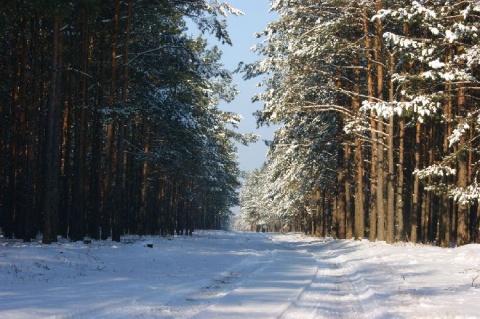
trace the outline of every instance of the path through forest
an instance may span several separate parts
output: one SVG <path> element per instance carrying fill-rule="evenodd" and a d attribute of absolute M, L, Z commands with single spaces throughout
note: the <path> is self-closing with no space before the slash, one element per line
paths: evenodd
<path fill-rule="evenodd" d="M 458 318 L 476 317 L 480 312 L 480 280 L 474 278 L 480 274 L 480 244 L 451 249 L 409 244 L 389 245 L 377 242 L 309 238 L 296 233 L 291 235 L 239 233 L 216 231 L 198 231 L 191 237 L 162 238 L 158 237 L 126 238 L 124 243 L 101 241 L 86 245 L 82 242 L 45 245 L 7 241 L 0 242 L 0 318 L 198 318 L 277 318 L 281 319 L 304 318 L 409 318 L 413 317 Z"/>

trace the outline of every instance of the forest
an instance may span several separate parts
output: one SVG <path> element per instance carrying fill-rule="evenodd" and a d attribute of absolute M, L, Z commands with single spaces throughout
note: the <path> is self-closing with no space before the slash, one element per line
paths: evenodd
<path fill-rule="evenodd" d="M 279 124 L 271 143 L 268 158 L 263 167 L 249 174 L 241 194 L 241 211 L 234 222 L 237 229 L 257 231 L 302 231 L 311 235 L 361 239 L 366 237 L 372 241 L 427 243 L 445 247 L 480 242 L 479 130 L 480 126 L 480 47 L 479 42 L 480 4 L 478 0 L 457 1 L 453 0 L 411 1 L 383 0 L 275 0 L 270 2 L 271 10 L 278 14 L 278 19 L 257 35 L 260 43 L 253 49 L 262 57 L 259 61 L 241 66 L 246 79 L 258 78 L 263 91 L 254 98 L 263 102 L 265 107 L 257 113 L 259 124 Z"/>
<path fill-rule="evenodd" d="M 58 236 L 80 241 L 86 237 L 119 241 L 122 234 L 156 234 L 167 235 L 190 233 L 196 228 L 219 228 L 227 226 L 232 206 L 238 203 L 239 170 L 237 166 L 234 140 L 247 143 L 250 137 L 236 133 L 234 129 L 239 120 L 238 114 L 218 110 L 219 100 L 231 101 L 237 93 L 230 72 L 220 65 L 221 50 L 208 44 L 206 38 L 217 38 L 218 43 L 231 44 L 226 28 L 225 16 L 243 14 L 225 3 L 202 0 L 185 1 L 181 0 L 5 0 L 0 2 L 0 71 L 2 78 L 0 85 L 0 231 L 4 237 L 31 240 L 41 234 L 43 243 L 57 242 Z M 187 20 L 197 29 L 198 36 L 188 35 Z"/>

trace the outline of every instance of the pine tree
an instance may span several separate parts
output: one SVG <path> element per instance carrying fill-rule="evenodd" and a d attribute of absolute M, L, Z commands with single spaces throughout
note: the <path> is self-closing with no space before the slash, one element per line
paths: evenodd
<path fill-rule="evenodd" d="M 5 79 L 0 86 L 0 155 L 1 170 L 0 185 L 0 225 L 7 236 L 29 240 L 41 232 L 45 243 L 53 242 L 59 234 L 76 241 L 86 236 L 118 240 L 124 232 L 136 232 L 144 234 L 165 233 L 179 227 L 193 229 L 202 209 L 208 222 L 198 225 L 203 227 L 221 227 L 230 215 L 229 207 L 237 201 L 238 172 L 232 138 L 247 142 L 252 139 L 226 127 L 228 122 L 238 120 L 238 115 L 220 112 L 216 106 L 220 100 L 231 100 L 236 93 L 231 83 L 231 75 L 218 64 L 221 52 L 216 48 L 208 49 L 205 40 L 186 37 L 184 17 L 191 18 L 202 32 L 211 33 L 221 41 L 231 43 L 223 19 L 227 14 L 242 14 L 225 3 L 214 1 L 147 1 L 113 0 L 109 1 L 85 0 L 75 2 L 59 1 L 48 2 L 40 1 L 3 1 L 0 5 L 0 27 L 1 37 L 0 70 Z"/>
<path fill-rule="evenodd" d="M 478 73 L 477 44 L 478 21 L 477 14 L 479 8 L 475 1 L 456 2 L 438 1 L 434 3 L 367 1 L 324 1 L 316 4 L 309 1 L 272 1 L 272 9 L 279 13 L 279 20 L 270 24 L 263 34 L 267 39 L 255 49 L 266 58 L 246 67 L 247 77 L 269 74 L 263 82 L 266 91 L 255 98 L 265 101 L 264 109 L 259 113 L 259 122 L 282 123 L 282 127 L 276 134 L 270 153 L 269 180 L 277 185 L 269 186 L 275 195 L 274 207 L 291 207 L 292 216 L 301 216 L 308 207 L 316 185 L 326 185 L 336 193 L 325 195 L 334 202 L 333 227 L 337 227 L 338 235 L 351 234 L 362 239 L 368 229 L 369 240 L 407 240 L 428 242 L 439 241 L 444 247 L 456 236 L 456 244 L 465 244 L 477 236 L 478 212 L 476 169 L 476 85 Z M 311 145 L 322 142 L 323 137 L 333 138 L 336 142 L 328 160 L 314 173 L 308 169 L 323 153 L 312 149 Z M 322 180 L 328 169 L 335 166 L 336 178 L 329 178 L 327 185 Z M 315 124 L 316 132 L 324 132 L 312 138 L 309 123 L 317 120 L 324 125 Z M 348 179 L 356 181 L 349 185 Z M 318 128 L 330 127 L 326 131 Z"/>

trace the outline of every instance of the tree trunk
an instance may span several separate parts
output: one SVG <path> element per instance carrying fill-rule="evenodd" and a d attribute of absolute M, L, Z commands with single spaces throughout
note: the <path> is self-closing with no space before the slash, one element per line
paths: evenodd
<path fill-rule="evenodd" d="M 337 237 L 340 239 L 346 239 L 346 227 L 345 223 L 346 211 L 346 202 L 344 185 L 345 185 L 344 178 L 345 180 L 345 172 L 343 168 L 339 171 L 338 178 L 338 184 L 337 182 L 338 188 L 337 200 L 336 211 L 336 219 L 338 224 L 338 228 Z"/>
<path fill-rule="evenodd" d="M 370 183 L 369 228 L 369 240 L 373 242 L 377 237 L 377 202 L 376 200 L 377 186 L 375 182 L 377 171 L 376 167 L 377 165 L 376 157 L 377 151 L 377 143 L 376 124 L 375 115 L 372 110 L 370 115 L 371 141 L 371 152 Z M 368 102 L 372 103 L 374 100 L 373 73 L 372 56 L 372 48 L 368 23 L 369 19 L 366 4 L 363 7 L 363 27 L 365 51 L 365 56 L 367 65 L 366 69 Z"/>
<path fill-rule="evenodd" d="M 117 123 L 111 123 L 107 124 L 107 133 L 106 156 L 107 169 L 106 176 L 106 186 L 109 192 L 107 209 L 114 211 L 110 212 L 112 218 L 111 222 L 112 226 L 112 240 L 119 242 L 121 233 L 121 213 L 116 201 L 120 185 L 116 184 L 119 182 L 118 173 L 118 161 L 122 161 L 118 156 L 118 150 L 121 146 L 115 142 L 117 134 L 121 135 L 119 132 L 120 127 L 118 118 L 113 120 Z M 110 84 L 109 106 L 111 109 L 115 108 L 116 97 L 117 73 L 117 52 L 119 37 L 120 4 L 120 0 L 116 0 L 114 6 L 114 16 L 113 21 L 114 25 L 113 32 L 113 41 L 111 51 L 111 56 L 110 75 L 111 73 Z M 117 152 L 115 149 L 117 146 Z"/>
<path fill-rule="evenodd" d="M 355 188 L 355 211 L 354 218 L 355 216 L 354 229 L 354 235 L 356 239 L 363 239 L 365 235 L 365 215 L 364 200 L 365 196 L 364 189 L 364 164 L 362 150 L 363 149 L 360 137 L 355 136 L 355 159 L 357 167 L 356 181 Z M 359 97 L 360 87 L 359 88 L 360 81 L 360 77 L 359 70 L 356 68 L 355 73 L 354 89 L 355 95 L 353 101 L 353 109 L 355 114 L 358 114 L 360 105 Z M 357 61 L 356 65 L 358 65 L 358 59 Z"/>
<path fill-rule="evenodd" d="M 420 197 L 420 181 L 418 175 L 415 175 L 414 180 L 413 192 L 412 197 L 412 209 L 410 221 L 410 239 L 413 243 L 417 243 L 418 239 L 418 214 L 420 207 L 419 203 Z M 421 137 L 421 124 L 418 122 L 416 126 L 415 141 L 415 151 L 414 155 L 415 161 L 415 168 L 419 170 L 420 164 Z"/>
<path fill-rule="evenodd" d="M 139 215 L 139 222 L 142 235 L 143 234 L 147 234 L 149 230 L 147 230 L 147 225 L 149 224 L 147 221 L 147 216 L 149 208 L 148 205 L 150 202 L 148 199 L 148 192 L 149 186 L 148 177 L 149 167 L 149 163 L 148 159 L 144 159 L 142 164 L 141 183 L 141 205 Z M 150 145 L 150 135 L 149 130 L 147 124 L 145 124 L 144 133 L 143 131 L 144 137 L 144 156 L 148 156 L 149 149 Z"/>
<path fill-rule="evenodd" d="M 384 129 L 383 118 L 378 117 L 377 129 L 378 131 L 377 137 L 378 141 L 377 146 L 376 179 L 377 183 L 376 198 L 377 216 L 378 214 L 377 225 L 377 238 L 382 241 L 386 239 L 386 225 L 384 181 L 386 176 L 384 166 L 385 166 L 384 159 L 384 148 L 385 143 L 384 138 Z M 376 94 L 376 98 L 380 101 L 384 100 L 383 92 L 384 70 L 383 65 L 381 60 L 382 56 L 382 41 L 383 31 L 381 19 L 377 18 L 375 22 L 374 53 L 376 64 L 376 75 L 377 79 Z M 382 0 L 376 0 L 375 7 L 377 13 L 382 7 Z"/>
<path fill-rule="evenodd" d="M 61 142 L 60 137 L 61 127 L 61 111 L 62 107 L 61 92 L 63 60 L 62 59 L 63 31 L 61 30 L 63 26 L 63 19 L 61 15 L 60 8 L 55 9 L 52 55 L 51 88 L 48 109 L 47 129 L 45 159 L 45 180 L 43 204 L 43 241 L 46 245 L 56 240 L 57 225 L 59 210 L 59 182 L 60 162 Z"/>
<path fill-rule="evenodd" d="M 396 230 L 395 241 L 402 241 L 405 239 L 404 230 L 404 200 L 403 196 L 404 182 L 404 156 L 405 124 L 405 120 L 402 116 L 399 120 L 399 138 L 398 136 L 399 144 L 398 149 L 399 149 L 397 169 L 396 199 L 396 209 L 395 216 Z"/>
<path fill-rule="evenodd" d="M 346 203 L 345 202 L 346 219 L 345 224 L 346 222 L 346 239 L 350 239 L 354 237 L 353 232 L 353 221 L 354 219 L 352 215 L 351 194 L 351 182 L 350 163 L 351 155 L 349 141 L 346 141 L 345 152 L 345 168 L 347 178 L 344 179 L 344 184 Z"/>
<path fill-rule="evenodd" d="M 104 130 L 103 127 L 103 120 L 101 117 L 101 111 L 106 107 L 104 97 L 106 95 L 107 51 L 107 32 L 105 26 L 102 24 L 98 41 L 99 52 L 98 53 L 99 57 L 97 66 L 98 70 L 98 77 L 97 79 L 98 87 L 96 99 L 97 108 L 93 111 L 92 136 L 91 149 L 92 147 L 92 177 L 90 185 L 91 190 L 90 195 L 92 204 L 90 208 L 94 210 L 92 213 L 95 219 L 93 222 L 95 229 L 98 230 L 98 238 L 107 239 L 110 234 L 109 216 L 107 216 L 106 207 L 106 184 L 105 180 L 107 175 L 103 159 L 105 149 L 103 145 Z M 91 41 L 93 47 L 93 40 Z"/>
<path fill-rule="evenodd" d="M 387 143 L 388 147 L 387 152 L 388 172 L 387 177 L 387 212 L 386 219 L 387 229 L 386 227 L 387 234 L 386 239 L 387 243 L 393 243 L 395 239 L 395 181 L 394 136 L 394 115 L 392 115 L 389 120 L 387 131 Z M 390 68 L 390 77 L 389 98 L 389 102 L 394 102 L 394 85 L 393 81 L 391 77 L 395 70 L 395 59 L 393 54 L 390 54 L 389 58 Z"/>
<path fill-rule="evenodd" d="M 88 48 L 89 44 L 88 29 L 88 18 L 87 9 L 82 9 L 81 32 L 81 44 L 80 65 L 81 71 L 79 83 L 79 93 L 76 101 L 75 118 L 75 138 L 74 163 L 73 183 L 72 187 L 73 189 L 72 198 L 73 206 L 72 208 L 74 217 L 72 221 L 72 228 L 76 229 L 75 234 L 72 238 L 74 240 L 81 240 L 85 235 L 92 236 L 96 230 L 88 229 L 85 216 L 90 214 L 86 202 L 86 197 L 85 193 L 87 188 L 86 183 L 88 174 L 85 163 L 86 159 L 86 132 L 87 128 L 85 107 L 88 103 L 87 76 L 84 75 L 88 73 Z"/>
<path fill-rule="evenodd" d="M 457 245 L 464 245 L 470 242 L 468 225 L 469 221 L 469 203 L 459 202 L 458 204 L 457 227 Z M 457 183 L 457 187 L 463 190 L 466 189 L 468 182 L 468 157 L 466 147 L 466 141 L 467 139 L 464 132 L 460 139 L 458 147 L 459 157 Z M 467 113 L 466 106 L 466 102 L 465 89 L 463 84 L 459 84 L 457 95 L 457 99 L 459 114 L 461 116 L 459 124 L 461 125 L 467 122 L 465 118 Z M 457 54 L 460 55 L 464 52 L 464 48 L 460 46 L 457 50 Z"/>
<path fill-rule="evenodd" d="M 469 217 L 469 204 L 461 202 L 458 203 L 457 228 L 457 245 L 459 246 L 467 244 L 470 242 L 468 227 Z M 465 189 L 467 185 L 467 171 L 468 171 L 465 151 L 460 149 L 460 157 L 458 165 L 458 174 L 457 187 Z M 460 143 L 461 146 L 464 141 L 464 137 L 462 137 Z"/>

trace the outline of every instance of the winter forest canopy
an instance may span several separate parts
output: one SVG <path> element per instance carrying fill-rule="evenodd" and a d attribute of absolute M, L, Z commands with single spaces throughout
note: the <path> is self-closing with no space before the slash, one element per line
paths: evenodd
<path fill-rule="evenodd" d="M 220 64 L 221 51 L 205 39 L 212 36 L 225 45 L 231 44 L 224 17 L 242 13 L 219 0 L 80 0 L 5 0 L 0 3 L 0 220 L 3 235 L 29 240 L 41 233 L 46 244 L 61 236 L 76 240 L 88 237 L 119 240 L 122 234 L 171 234 L 201 228 L 226 228 L 231 217 L 231 207 L 239 203 L 240 172 L 237 165 L 235 142 L 248 143 L 256 138 L 234 131 L 241 116 L 218 109 L 219 101 L 231 101 L 237 93 L 230 71 Z M 479 41 L 480 1 L 270 0 L 271 9 L 279 18 L 257 34 L 259 61 L 239 67 L 246 79 L 258 78 L 263 91 L 253 99 L 265 103 L 257 115 L 259 124 L 278 124 L 265 166 L 247 175 L 240 198 L 241 210 L 234 223 L 237 230 L 302 231 L 313 235 L 376 240 L 424 242 L 446 246 L 480 242 L 479 132 L 480 128 Z M 187 19 L 202 33 L 196 38 L 187 33 Z"/>
<path fill-rule="evenodd" d="M 212 35 L 225 44 L 231 44 L 224 20 L 228 14 L 238 15 L 242 13 L 220 1 L 144 0 L 5 0 L 0 2 L 0 71 L 3 79 L 0 85 L 0 227 L 5 236 L 29 240 L 43 233 L 43 243 L 55 241 L 59 235 L 77 241 L 85 236 L 104 239 L 110 236 L 117 242 L 124 233 L 145 234 L 171 234 L 175 232 L 192 231 L 194 227 L 207 228 L 225 227 L 231 212 L 229 208 L 237 204 L 239 179 L 234 140 L 247 143 L 250 137 L 240 135 L 232 129 L 239 120 L 239 115 L 218 110 L 219 100 L 231 101 L 237 93 L 229 72 L 218 62 L 222 54 L 217 47 L 207 45 L 206 37 Z M 197 38 L 187 35 L 187 18 L 205 35 Z"/>
<path fill-rule="evenodd" d="M 241 197 L 241 212 L 236 220 L 237 229 L 286 231 L 291 229 L 321 236 L 329 235 L 338 238 L 362 238 L 366 235 L 370 240 L 403 241 L 434 243 L 443 246 L 480 242 L 480 185 L 479 174 L 480 86 L 478 80 L 480 76 L 480 0 L 456 1 L 437 0 L 429 1 L 273 0 L 270 4 L 279 17 L 257 36 L 262 41 L 254 48 L 264 59 L 242 67 L 246 78 L 261 77 L 263 92 L 254 98 L 264 102 L 264 109 L 258 112 L 259 122 L 281 124 L 271 144 L 268 159 L 264 166 L 248 175 Z"/>

